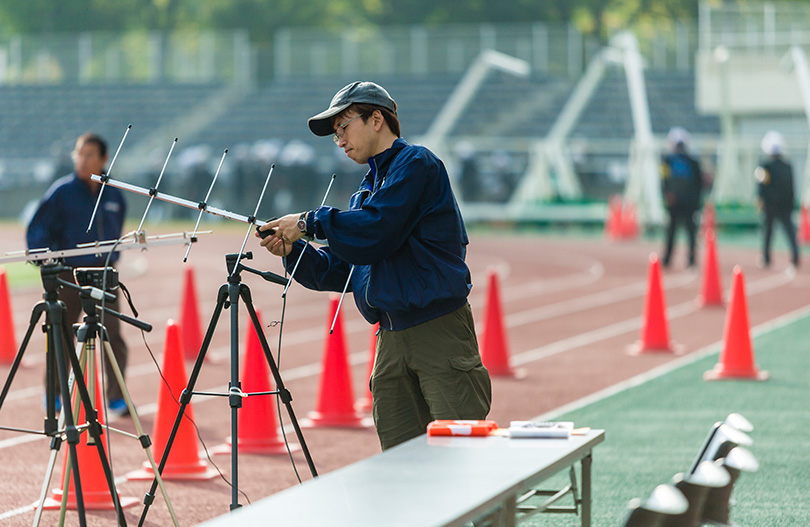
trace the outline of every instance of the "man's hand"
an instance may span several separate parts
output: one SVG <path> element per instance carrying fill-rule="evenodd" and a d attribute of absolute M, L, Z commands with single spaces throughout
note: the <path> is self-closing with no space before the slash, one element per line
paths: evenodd
<path fill-rule="evenodd" d="M 260 240 L 260 245 L 264 247 L 274 255 L 284 257 L 291 251 L 293 243 L 302 237 L 302 235 L 297 226 L 298 220 L 300 213 L 296 213 L 286 215 L 280 218 L 271 220 L 259 228 L 255 236 L 261 238 L 260 232 L 275 231 L 270 235 Z"/>

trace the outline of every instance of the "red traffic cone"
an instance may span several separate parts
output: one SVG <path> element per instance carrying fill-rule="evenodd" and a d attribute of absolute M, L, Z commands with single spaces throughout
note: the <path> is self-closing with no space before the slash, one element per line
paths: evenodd
<path fill-rule="evenodd" d="M 660 262 L 657 255 L 653 253 L 649 258 L 648 286 L 643 316 L 643 323 L 640 341 L 630 347 L 630 353 L 637 354 L 652 352 L 672 352 L 681 351 L 670 340 L 664 290 L 662 286 Z"/>
<path fill-rule="evenodd" d="M 0 364 L 11 364 L 15 359 L 17 352 L 17 342 L 15 336 L 15 329 L 5 268 L 0 267 Z"/>
<path fill-rule="evenodd" d="M 160 384 L 152 437 L 154 459 L 158 461 L 162 459 L 173 426 L 179 411 L 179 399 L 187 384 L 187 379 L 181 346 L 179 327 L 170 319 L 167 323 L 162 369 L 165 381 Z M 194 418 L 192 405 L 190 402 L 186 407 L 166 463 L 161 473 L 163 480 L 207 480 L 217 476 L 217 472 L 200 458 L 197 433 L 193 423 Z M 154 472 L 149 462 L 144 462 L 142 469 L 131 472 L 126 475 L 127 480 L 154 479 Z"/>
<path fill-rule="evenodd" d="M 114 510 L 115 506 L 108 483 L 103 470 L 98 448 L 96 444 L 88 444 L 89 434 L 85 431 L 76 447 L 81 485 L 81 489 L 84 507 L 89 510 Z M 62 475 L 60 480 L 61 486 L 57 489 L 53 489 L 51 496 L 43 504 L 43 510 L 49 510 L 60 509 L 64 490 L 65 475 L 67 471 L 68 445 L 64 445 L 64 457 Z M 87 379 L 89 391 L 94 398 L 95 408 L 101 408 L 100 384 L 98 378 L 98 365 L 92 369 L 88 367 L 84 370 L 93 372 L 95 390 Z M 72 471 L 68 482 L 67 508 L 71 510 L 77 510 L 77 499 Z M 87 422 L 85 410 L 77 393 L 74 389 L 73 405 L 79 404 L 80 408 L 76 424 L 82 424 Z M 137 497 L 121 497 L 116 488 L 116 493 L 122 507 L 129 507 L 139 502 Z M 106 457 L 106 440 L 102 434 L 101 440 L 103 450 Z M 98 424 L 103 425 L 103 412 L 98 411 Z M 74 465 L 70 470 L 76 470 Z"/>
<path fill-rule="evenodd" d="M 624 204 L 622 208 L 622 237 L 626 239 L 635 239 L 639 233 L 637 210 L 635 204 L 627 202 L 629 203 Z"/>
<path fill-rule="evenodd" d="M 701 227 L 705 230 L 716 230 L 716 211 L 713 202 L 707 201 L 704 206 L 701 218 Z"/>
<path fill-rule="evenodd" d="M 365 395 L 362 399 L 358 400 L 355 404 L 355 409 L 359 411 L 363 411 L 367 412 L 372 410 L 373 404 L 373 398 L 372 393 L 369 387 L 374 365 L 376 354 L 377 333 L 379 329 L 379 322 L 372 327 L 369 345 L 369 359 L 367 371 L 367 382 L 364 387 Z"/>
<path fill-rule="evenodd" d="M 484 316 L 484 323 L 481 335 L 480 346 L 480 351 L 482 362 L 492 376 L 503 376 L 517 378 L 525 378 L 525 370 L 516 370 L 511 367 L 510 362 L 507 334 L 505 330 L 500 297 L 498 277 L 495 269 L 490 267 L 487 271 L 488 286 L 486 293 Z"/>
<path fill-rule="evenodd" d="M 182 340 L 184 355 L 186 359 L 195 359 L 201 347 L 202 341 L 202 332 L 195 284 L 193 267 L 187 263 L 184 279 L 180 324 L 182 335 Z"/>
<path fill-rule="evenodd" d="M 767 371 L 759 371 L 755 363 L 751 340 L 748 313 L 743 274 L 739 266 L 735 266 L 733 273 L 733 284 L 724 329 L 724 345 L 718 362 L 713 369 L 704 373 L 704 380 L 737 379 L 766 380 L 769 376 Z"/>
<path fill-rule="evenodd" d="M 364 428 L 373 425 L 372 419 L 364 417 L 354 409 L 354 398 L 346 350 L 346 341 L 343 330 L 341 316 L 337 317 L 333 332 L 329 334 L 329 329 L 336 314 L 339 298 L 333 295 L 330 301 L 330 315 L 327 321 L 327 330 L 318 398 L 315 411 L 309 412 L 308 419 L 301 420 L 301 427 L 323 427 Z"/>
<path fill-rule="evenodd" d="M 285 443 L 279 436 L 275 395 L 257 395 L 244 398 L 238 421 L 238 447 L 240 452 L 275 455 L 288 453 Z M 242 387 L 244 392 L 249 393 L 269 392 L 273 390 L 270 378 L 270 369 L 254 326 L 249 321 L 246 336 L 246 345 L 242 370 Z M 227 437 L 226 444 L 215 447 L 210 450 L 213 454 L 231 454 L 232 437 Z M 300 450 L 300 445 L 290 443 L 290 451 Z M 261 315 L 257 308 L 256 314 L 261 326 Z"/>
<path fill-rule="evenodd" d="M 701 291 L 701 296 L 699 302 L 702 307 L 711 306 L 723 306 L 721 280 L 717 260 L 716 251 L 715 234 L 713 229 L 707 228 L 705 231 L 705 242 L 706 250 L 705 254 L 704 275 Z"/>
<path fill-rule="evenodd" d="M 802 205 L 800 212 L 799 239 L 800 243 L 805 244 L 810 244 L 810 211 L 808 211 L 808 207 L 806 205 Z"/>
<path fill-rule="evenodd" d="M 614 240 L 621 238 L 622 222 L 622 210 L 621 199 L 617 194 L 610 197 L 608 204 L 608 215 L 605 222 L 605 234 L 609 239 Z"/>

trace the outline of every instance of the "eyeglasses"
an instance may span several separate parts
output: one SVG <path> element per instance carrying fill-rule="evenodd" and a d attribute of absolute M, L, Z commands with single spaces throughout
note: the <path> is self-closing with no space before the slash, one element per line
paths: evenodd
<path fill-rule="evenodd" d="M 345 132 L 344 131 L 347 126 L 354 120 L 362 116 L 364 114 L 360 114 L 356 116 L 339 125 L 332 137 L 334 142 L 338 144 L 342 138 Z"/>

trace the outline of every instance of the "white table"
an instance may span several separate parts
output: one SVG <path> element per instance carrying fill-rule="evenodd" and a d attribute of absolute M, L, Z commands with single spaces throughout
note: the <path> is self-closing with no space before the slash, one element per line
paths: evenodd
<path fill-rule="evenodd" d="M 574 507 L 552 507 L 548 501 L 539 509 L 560 512 L 580 512 L 582 527 L 591 526 L 591 465 L 593 448 L 604 440 L 604 430 L 592 430 L 585 434 L 563 439 L 514 439 L 506 437 L 418 437 L 389 450 L 286 490 L 201 524 L 208 527 L 268 525 L 279 526 L 379 527 L 460 526 L 500 506 L 499 524 L 514 525 L 520 516 L 533 513 L 519 501 L 525 493 L 561 471 L 571 470 L 572 484 L 557 492 L 544 490 L 541 495 L 552 496 L 551 503 L 568 492 L 574 495 Z M 581 462 L 581 488 L 577 489 L 574 465 Z"/>

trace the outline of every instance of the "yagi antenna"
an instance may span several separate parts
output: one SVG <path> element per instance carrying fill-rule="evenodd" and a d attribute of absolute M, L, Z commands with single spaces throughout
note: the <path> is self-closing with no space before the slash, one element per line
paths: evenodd
<path fill-rule="evenodd" d="M 126 129 L 108 169 L 106 177 L 103 177 L 102 186 L 99 192 L 86 232 L 89 233 L 99 206 L 106 183 L 107 179 L 112 171 L 112 169 L 123 144 L 133 125 L 129 124 Z"/>
<path fill-rule="evenodd" d="M 286 296 L 287 291 L 291 284 L 296 271 L 304 253 L 305 247 L 300 253 L 298 258 L 289 277 L 287 284 L 284 289 L 282 293 L 282 299 Z M 337 175 L 333 174 L 330 179 L 329 183 L 323 198 L 320 206 L 323 207 L 325 203 L 332 186 Z M 309 244 L 309 240 L 304 241 L 307 247 Z"/>
<path fill-rule="evenodd" d="M 154 187 L 149 190 L 150 197 L 136 233 L 140 232 L 151 205 L 155 197 L 158 193 L 158 188 L 162 179 L 164 173 L 168 162 L 175 146 L 177 144 L 178 138 L 175 138 L 173 141 L 156 183 Z"/>
<path fill-rule="evenodd" d="M 223 153 L 217 169 L 204 200 L 205 201 L 199 203 L 199 211 L 194 230 L 192 234 L 192 238 L 196 236 L 197 232 L 203 213 L 207 207 L 207 203 L 225 158 L 229 149 L 225 149 Z M 186 263 L 191 249 L 191 245 L 189 245 L 184 257 L 183 262 Z"/>
<path fill-rule="evenodd" d="M 276 164 L 272 164 L 266 178 L 263 188 L 256 205 L 253 215 L 247 218 L 248 223 L 250 224 L 247 231 L 244 239 L 231 275 L 237 272 L 242 255 L 253 226 L 256 221 L 256 215 L 258 212 L 271 176 Z"/>

